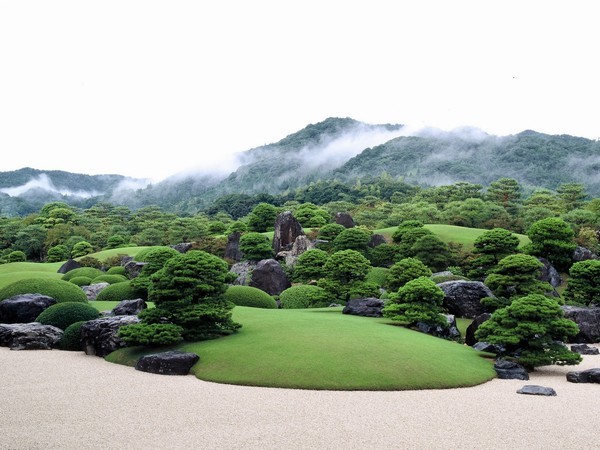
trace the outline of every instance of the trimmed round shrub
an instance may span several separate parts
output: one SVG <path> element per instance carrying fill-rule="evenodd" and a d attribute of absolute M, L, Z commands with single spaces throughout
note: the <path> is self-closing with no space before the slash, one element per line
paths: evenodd
<path fill-rule="evenodd" d="M 122 282 L 128 281 L 127 277 L 123 275 L 118 275 L 104 274 L 94 278 L 92 281 L 92 284 L 104 282 L 111 284 L 114 284 Z"/>
<path fill-rule="evenodd" d="M 85 256 L 77 260 L 82 267 L 90 267 L 98 269 L 101 269 L 103 266 L 103 262 L 98 259 L 91 256 Z"/>
<path fill-rule="evenodd" d="M 98 301 L 118 301 L 135 299 L 140 297 L 139 293 L 136 289 L 131 286 L 130 281 L 126 281 L 124 282 L 116 283 L 108 286 L 101 290 L 96 299 Z"/>
<path fill-rule="evenodd" d="M 372 267 L 368 273 L 365 281 L 370 282 L 368 283 L 373 283 L 380 287 L 385 286 L 387 282 L 387 278 L 389 270 L 388 268 L 380 267 Z"/>
<path fill-rule="evenodd" d="M 51 325 L 64 330 L 69 326 L 75 322 L 92 320 L 98 318 L 100 314 L 97 309 L 88 304 L 73 302 L 56 303 L 49 307 L 41 313 L 35 320 L 45 325 Z"/>
<path fill-rule="evenodd" d="M 105 273 L 99 269 L 91 267 L 81 267 L 76 269 L 71 270 L 64 274 L 61 279 L 65 281 L 69 281 L 75 277 L 88 277 L 93 279 Z"/>
<path fill-rule="evenodd" d="M 37 293 L 51 297 L 59 303 L 66 302 L 74 302 L 87 303 L 87 297 L 81 288 L 69 282 L 61 280 L 44 278 L 31 278 L 17 281 L 6 286 L 0 290 L 0 301 L 20 294 Z"/>
<path fill-rule="evenodd" d="M 121 275 L 126 276 L 126 271 L 124 267 L 120 266 L 115 266 L 109 268 L 106 273 L 110 275 Z"/>
<path fill-rule="evenodd" d="M 312 285 L 297 285 L 284 290 L 280 295 L 280 303 L 282 308 L 287 309 L 299 309 L 325 307 L 331 303 L 331 298 L 327 291 L 319 287 Z"/>
<path fill-rule="evenodd" d="M 69 280 L 69 282 L 76 285 L 81 287 L 84 286 L 88 286 L 92 284 L 92 278 L 84 276 L 77 276 L 79 277 L 74 277 Z"/>
<path fill-rule="evenodd" d="M 17 250 L 10 253 L 9 253 L 7 257 L 7 261 L 10 263 L 15 262 L 22 262 L 26 261 L 26 254 L 22 251 Z"/>
<path fill-rule="evenodd" d="M 59 343 L 59 349 L 69 351 L 78 351 L 82 350 L 80 331 L 82 325 L 88 321 L 82 320 L 74 323 L 68 326 L 64 331 L 64 333 Z"/>
<path fill-rule="evenodd" d="M 276 309 L 277 305 L 273 297 L 258 288 L 247 286 L 230 286 L 224 294 L 225 299 L 238 306 L 243 306 L 261 308 Z"/>
<path fill-rule="evenodd" d="M 140 262 L 147 262 L 147 254 L 153 250 L 162 249 L 175 250 L 168 246 L 150 246 L 150 247 L 143 249 L 138 252 L 134 258 L 135 261 Z"/>

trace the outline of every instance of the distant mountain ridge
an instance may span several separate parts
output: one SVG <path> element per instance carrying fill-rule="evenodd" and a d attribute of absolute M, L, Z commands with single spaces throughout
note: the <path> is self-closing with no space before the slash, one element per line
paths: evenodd
<path fill-rule="evenodd" d="M 464 181 L 486 185 L 502 177 L 516 178 L 524 186 L 554 189 L 563 183 L 576 182 L 584 184 L 589 194 L 600 196 L 600 142 L 567 135 L 549 135 L 527 130 L 515 135 L 494 136 L 473 128 L 458 129 L 450 132 L 427 128 L 415 131 L 398 124 L 369 125 L 349 118 L 329 118 L 291 134 L 277 142 L 248 150 L 237 155 L 237 166 L 229 173 L 178 174 L 159 183 L 147 186 L 147 181 L 116 175 L 85 175 L 59 171 L 44 171 L 28 168 L 10 172 L 0 172 L 0 215 L 20 215 L 37 210 L 45 202 L 59 199 L 82 207 L 102 200 L 135 208 L 155 204 L 174 212 L 195 212 L 208 207 L 219 196 L 234 193 L 254 194 L 258 193 L 281 194 L 320 180 L 336 180 L 349 183 L 362 179 L 389 176 L 419 185 L 438 185 Z"/>

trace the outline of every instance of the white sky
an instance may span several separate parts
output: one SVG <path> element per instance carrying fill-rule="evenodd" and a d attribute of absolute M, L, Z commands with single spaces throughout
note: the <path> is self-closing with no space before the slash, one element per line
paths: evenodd
<path fill-rule="evenodd" d="M 306 126 L 331 116 L 350 117 L 370 123 L 396 123 L 442 127 L 477 126 L 492 134 L 513 134 L 528 128 L 551 134 L 569 134 L 599 139 L 600 67 L 598 59 L 600 2 L 594 1 L 462 1 L 376 1 L 260 1 L 43 0 L 39 1 L 0 0 L 0 171 L 29 167 L 88 173 L 113 173 L 158 179 L 263 144 L 274 142 Z"/>

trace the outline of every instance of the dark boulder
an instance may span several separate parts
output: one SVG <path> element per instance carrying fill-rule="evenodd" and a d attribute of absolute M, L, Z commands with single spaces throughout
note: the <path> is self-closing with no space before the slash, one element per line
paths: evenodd
<path fill-rule="evenodd" d="M 103 357 L 118 349 L 126 346 L 126 343 L 121 340 L 118 336 L 118 331 L 121 326 L 138 323 L 140 322 L 137 316 L 115 316 L 101 318 L 89 321 L 83 324 L 80 330 L 82 345 L 86 354 Z"/>
<path fill-rule="evenodd" d="M 499 355 L 506 353 L 506 350 L 504 346 L 496 344 L 491 344 L 486 342 L 480 341 L 471 346 L 475 350 L 494 354 Z"/>
<path fill-rule="evenodd" d="M 109 286 L 109 283 L 105 282 L 101 282 L 99 283 L 95 283 L 91 285 L 87 286 L 83 286 L 82 289 L 86 295 L 88 301 L 95 301 L 98 295 L 102 290 L 108 286 Z"/>
<path fill-rule="evenodd" d="M 345 227 L 346 228 L 353 228 L 355 225 L 354 221 L 351 215 L 347 213 L 339 212 L 335 214 L 335 223 L 336 223 Z"/>
<path fill-rule="evenodd" d="M 537 258 L 543 265 L 541 269 L 541 273 L 538 280 L 546 282 L 550 284 L 555 288 L 562 284 L 562 280 L 558 271 L 554 267 L 547 259 L 543 258 Z"/>
<path fill-rule="evenodd" d="M 139 275 L 143 268 L 146 264 L 145 262 L 139 262 L 132 260 L 123 265 L 125 269 L 127 278 L 131 279 L 135 278 Z"/>
<path fill-rule="evenodd" d="M 69 259 L 59 268 L 57 272 L 63 274 L 64 274 L 70 271 L 81 267 L 80 263 L 73 259 Z"/>
<path fill-rule="evenodd" d="M 600 307 L 581 307 L 566 305 L 560 307 L 564 310 L 565 317 L 573 321 L 578 325 L 580 330 L 578 334 L 570 339 L 570 342 L 575 343 L 593 343 L 600 342 Z"/>
<path fill-rule="evenodd" d="M 578 353 L 584 355 L 596 355 L 600 354 L 600 350 L 596 347 L 591 347 L 586 344 L 575 344 L 570 346 L 570 348 L 572 352 Z"/>
<path fill-rule="evenodd" d="M 17 323 L 25 323 L 34 322 L 41 312 L 50 306 L 56 304 L 56 300 L 48 296 L 35 293 L 33 294 L 22 294 L 0 301 L 0 323 L 10 324 Z"/>
<path fill-rule="evenodd" d="M 343 314 L 348 314 L 369 317 L 382 317 L 382 310 L 384 306 L 384 301 L 379 299 L 373 298 L 361 298 L 349 300 L 343 310 L 342 309 Z"/>
<path fill-rule="evenodd" d="M 238 262 L 242 260 L 243 255 L 239 248 L 241 232 L 235 232 L 227 236 L 228 238 L 225 250 L 224 258 L 229 261 Z"/>
<path fill-rule="evenodd" d="M 566 376 L 567 381 L 574 383 L 596 383 L 600 384 L 600 368 L 593 368 L 588 370 L 580 371 L 576 371 L 568 372 Z"/>
<path fill-rule="evenodd" d="M 170 246 L 181 254 L 188 252 L 193 246 L 193 244 L 191 243 L 180 243 L 178 244 Z"/>
<path fill-rule="evenodd" d="M 262 290 L 270 295 L 278 295 L 286 289 L 291 287 L 291 283 L 287 275 L 280 264 L 274 259 L 266 259 L 258 262 L 252 272 L 251 278 L 249 286 L 257 288 Z"/>
<path fill-rule="evenodd" d="M 494 368 L 497 374 L 499 379 L 510 379 L 529 380 L 529 376 L 527 370 L 521 365 L 515 362 L 504 360 L 497 360 L 494 365 Z"/>
<path fill-rule="evenodd" d="M 589 249 L 581 246 L 577 246 L 573 253 L 572 258 L 574 262 L 578 262 L 588 260 L 595 259 L 593 260 L 598 259 L 598 255 L 597 255 Z"/>
<path fill-rule="evenodd" d="M 518 394 L 536 395 L 547 396 L 557 396 L 556 392 L 553 388 L 536 385 L 526 385 L 517 391 Z"/>
<path fill-rule="evenodd" d="M 444 315 L 447 321 L 447 326 L 443 327 L 438 325 L 430 325 L 419 321 L 416 325 L 419 331 L 434 336 L 446 339 L 456 339 L 460 337 L 460 333 L 457 327 L 455 317 L 454 315 Z"/>
<path fill-rule="evenodd" d="M 123 300 L 112 309 L 112 315 L 117 316 L 128 316 L 135 315 L 139 314 L 142 310 L 147 308 L 147 304 L 143 299 L 139 298 L 140 299 L 127 300 Z"/>
<path fill-rule="evenodd" d="M 297 237 L 305 234 L 301 225 L 293 215 L 291 211 L 285 211 L 277 216 L 274 229 L 273 246 L 274 255 L 282 251 L 290 251 Z"/>
<path fill-rule="evenodd" d="M 491 313 L 483 313 L 474 318 L 470 325 L 467 328 L 465 334 L 465 343 L 470 346 L 474 345 L 479 341 L 475 337 L 475 333 L 480 325 L 491 318 Z"/>
<path fill-rule="evenodd" d="M 49 325 L 43 325 L 37 322 L 30 323 L 8 324 L 0 324 L 0 346 L 8 347 L 12 350 L 48 350 L 56 347 L 63 335 L 63 331 L 56 327 Z"/>
<path fill-rule="evenodd" d="M 244 261 L 235 264 L 231 267 L 230 272 L 235 273 L 236 277 L 232 284 L 235 285 L 248 286 L 250 282 L 252 273 L 257 264 L 249 261 Z"/>
<path fill-rule="evenodd" d="M 486 312 L 485 308 L 481 303 L 481 299 L 487 297 L 495 297 L 490 289 L 480 281 L 472 281 L 457 280 L 453 281 L 448 281 L 437 284 L 444 292 L 445 296 L 443 302 L 443 306 L 447 309 L 449 313 L 461 317 L 474 318 Z"/>
<path fill-rule="evenodd" d="M 199 356 L 193 353 L 177 351 L 168 351 L 144 356 L 139 359 L 135 367 L 136 370 L 157 374 L 170 375 L 187 375 L 194 364 L 200 360 Z"/>
<path fill-rule="evenodd" d="M 380 234 L 373 234 L 371 237 L 369 244 L 368 242 L 368 247 L 373 248 L 383 244 L 387 244 L 387 242 L 384 236 Z"/>

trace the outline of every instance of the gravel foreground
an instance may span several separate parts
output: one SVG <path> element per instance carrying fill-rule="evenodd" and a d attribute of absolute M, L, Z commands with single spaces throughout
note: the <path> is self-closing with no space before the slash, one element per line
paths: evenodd
<path fill-rule="evenodd" d="M 384 392 L 336 392 L 244 387 L 203 382 L 192 376 L 163 376 L 144 373 L 77 352 L 51 351 L 12 351 L 0 347 L 0 449 L 384 449 L 389 448 L 412 449 L 599 449 L 600 443 L 597 433 L 600 426 L 600 384 L 571 384 L 564 378 L 567 371 L 600 367 L 600 356 L 586 356 L 579 366 L 541 368 L 532 373 L 530 381 L 496 380 L 475 387 L 458 389 Z M 516 394 L 517 390 L 528 383 L 555 388 L 557 397 L 548 397 Z"/>

